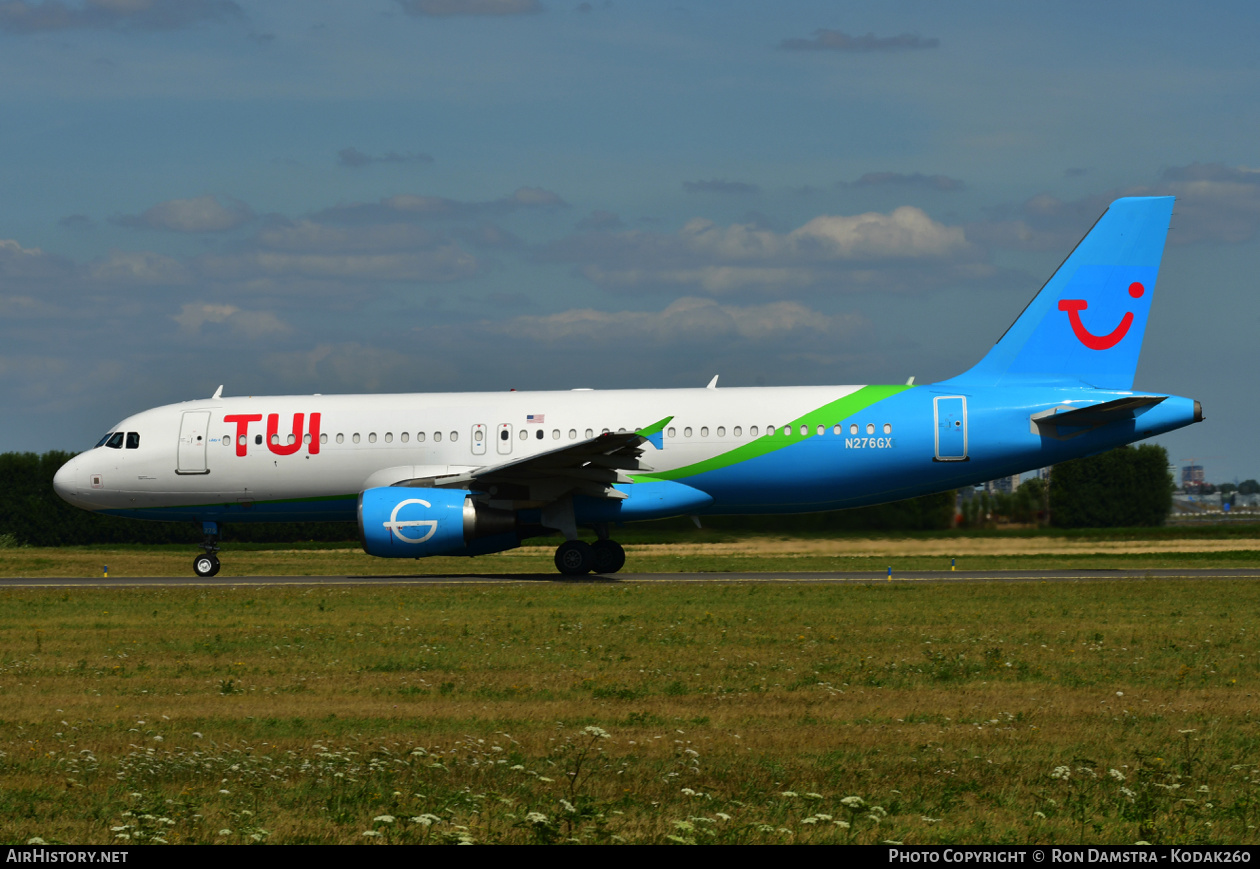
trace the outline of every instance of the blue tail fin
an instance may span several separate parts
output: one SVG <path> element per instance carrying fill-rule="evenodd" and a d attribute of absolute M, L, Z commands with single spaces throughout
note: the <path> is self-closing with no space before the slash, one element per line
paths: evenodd
<path fill-rule="evenodd" d="M 1116 199 L 993 348 L 974 368 L 947 382 L 955 386 L 1066 384 L 1121 390 L 1131 389 L 1174 202 L 1173 197 L 1134 197 Z"/>

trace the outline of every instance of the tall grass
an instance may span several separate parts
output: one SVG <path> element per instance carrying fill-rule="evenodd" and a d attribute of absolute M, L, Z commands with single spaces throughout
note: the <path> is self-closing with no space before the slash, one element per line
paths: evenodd
<path fill-rule="evenodd" d="M 1254 637 L 1260 590 L 1245 580 L 1164 582 L 929 585 L 574 585 L 36 590 L 0 590 L 0 839 L 57 842 L 880 842 L 1256 842 L 1260 742 L 1253 722 L 1260 690 L 1260 650 Z"/>

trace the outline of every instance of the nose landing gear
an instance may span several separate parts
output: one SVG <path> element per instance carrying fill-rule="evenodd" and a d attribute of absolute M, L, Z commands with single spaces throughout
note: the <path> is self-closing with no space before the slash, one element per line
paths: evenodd
<path fill-rule="evenodd" d="M 202 522 L 204 537 L 201 545 L 205 554 L 195 557 L 193 566 L 194 572 L 200 577 L 208 578 L 217 575 L 220 569 L 220 563 L 216 554 L 219 550 L 219 525 L 215 522 Z"/>

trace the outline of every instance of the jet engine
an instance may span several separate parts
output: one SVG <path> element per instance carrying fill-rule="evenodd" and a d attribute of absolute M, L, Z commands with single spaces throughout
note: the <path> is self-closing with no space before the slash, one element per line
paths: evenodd
<path fill-rule="evenodd" d="M 379 557 L 416 558 L 437 555 L 478 555 L 513 548 L 519 544 L 514 513 L 490 508 L 476 502 L 471 494 L 463 490 L 401 487 L 375 487 L 361 492 L 358 503 L 358 521 L 362 546 L 368 554 Z"/>

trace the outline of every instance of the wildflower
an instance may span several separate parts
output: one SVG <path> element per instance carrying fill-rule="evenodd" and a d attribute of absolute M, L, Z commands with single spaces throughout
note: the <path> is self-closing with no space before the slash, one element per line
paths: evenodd
<path fill-rule="evenodd" d="M 715 814 L 720 819 L 724 821 L 731 821 L 731 816 L 727 814 L 719 812 Z"/>
<path fill-rule="evenodd" d="M 594 726 L 586 726 L 583 730 L 584 733 L 590 736 L 601 739 L 606 739 L 610 738 L 610 734 L 601 728 Z"/>
<path fill-rule="evenodd" d="M 568 801 L 562 798 L 560 801 L 561 806 L 569 813 L 576 813 L 576 809 L 573 804 Z"/>
<path fill-rule="evenodd" d="M 381 815 L 373 818 L 373 823 L 378 823 L 391 824 L 395 823 L 395 817 L 391 815 Z"/>
<path fill-rule="evenodd" d="M 694 831 L 695 828 L 693 824 L 687 821 L 674 821 L 675 828 L 682 832 L 689 832 Z"/>
<path fill-rule="evenodd" d="M 1068 780 L 1071 776 L 1071 771 L 1069 767 L 1065 766 L 1057 766 L 1051 774 L 1051 777 L 1055 779 Z"/>
<path fill-rule="evenodd" d="M 372 830 L 363 831 L 362 836 L 372 838 L 383 838 L 384 834 L 380 832 Z"/>
<path fill-rule="evenodd" d="M 526 815 L 525 820 L 528 823 L 539 825 L 548 823 L 547 817 L 543 814 L 539 812 L 531 812 Z"/>
<path fill-rule="evenodd" d="M 225 828 L 218 831 L 218 836 L 228 836 L 232 834 L 232 830 Z"/>
<path fill-rule="evenodd" d="M 791 791 L 783 791 L 780 795 L 786 798 L 795 798 L 799 795 L 795 792 Z"/>
<path fill-rule="evenodd" d="M 861 797 L 855 796 L 850 796 L 844 798 L 840 801 L 842 805 L 849 809 L 856 810 L 860 809 L 865 805 L 865 801 Z"/>
<path fill-rule="evenodd" d="M 838 820 L 834 822 L 834 825 L 843 830 L 847 830 L 851 828 L 851 826 L 849 822 L 842 820 Z"/>
<path fill-rule="evenodd" d="M 1033 817 L 1044 821 L 1047 817 L 1044 813 L 1040 811 L 1033 812 Z"/>
<path fill-rule="evenodd" d="M 1122 782 L 1126 780 L 1125 775 L 1118 770 L 1113 768 L 1110 768 L 1108 774 L 1108 775 L 1117 781 Z"/>
<path fill-rule="evenodd" d="M 33 837 L 26 842 L 27 845 L 45 845 L 48 843 L 40 837 Z"/>

